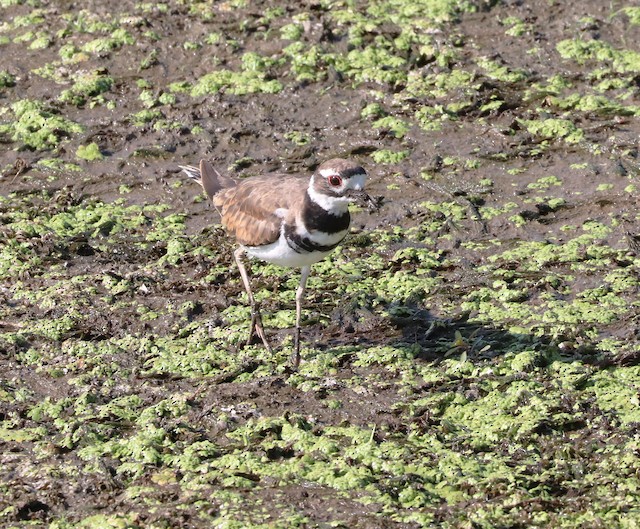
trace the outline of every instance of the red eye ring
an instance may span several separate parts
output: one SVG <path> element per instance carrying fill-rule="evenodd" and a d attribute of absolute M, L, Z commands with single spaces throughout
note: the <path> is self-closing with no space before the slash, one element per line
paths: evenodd
<path fill-rule="evenodd" d="M 337 187 L 341 185 L 342 183 L 342 178 L 335 174 L 333 174 L 328 177 L 328 181 L 331 186 Z"/>

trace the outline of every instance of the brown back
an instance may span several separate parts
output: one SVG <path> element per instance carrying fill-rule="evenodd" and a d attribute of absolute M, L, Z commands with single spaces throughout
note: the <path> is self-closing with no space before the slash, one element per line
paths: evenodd
<path fill-rule="evenodd" d="M 283 218 L 276 213 L 277 210 L 288 210 L 301 207 L 310 180 L 274 174 L 273 175 L 253 177 L 239 182 L 236 186 L 223 189 L 213 196 L 213 203 L 220 212 L 223 224 L 230 233 L 235 236 L 239 243 L 248 246 L 264 245 L 275 242 L 279 236 Z M 289 212 L 284 219 L 293 222 L 294 216 Z"/>

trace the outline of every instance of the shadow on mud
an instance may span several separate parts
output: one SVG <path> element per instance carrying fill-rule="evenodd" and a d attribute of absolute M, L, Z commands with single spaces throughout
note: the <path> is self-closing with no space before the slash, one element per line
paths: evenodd
<path fill-rule="evenodd" d="M 602 369 L 616 365 L 637 365 L 640 361 L 640 353 L 629 352 L 612 357 L 599 350 L 596 343 L 583 336 L 552 336 L 541 334 L 512 332 L 483 323 L 469 321 L 469 313 L 464 313 L 452 318 L 436 318 L 429 310 L 416 306 L 396 307 L 393 303 L 383 304 L 390 308 L 387 315 L 376 314 L 354 303 L 347 303 L 334 309 L 330 317 L 331 323 L 320 330 L 307 329 L 306 341 L 318 350 L 354 346 L 362 348 L 381 347 L 405 348 L 410 350 L 414 359 L 437 365 L 446 359 L 457 359 L 475 364 L 486 363 L 506 355 L 515 355 L 525 352 L 529 353 L 526 364 L 521 366 L 523 372 L 537 368 L 543 368 L 555 361 L 566 362 L 578 362 Z M 340 365 L 348 364 L 348 356 L 341 356 Z"/>

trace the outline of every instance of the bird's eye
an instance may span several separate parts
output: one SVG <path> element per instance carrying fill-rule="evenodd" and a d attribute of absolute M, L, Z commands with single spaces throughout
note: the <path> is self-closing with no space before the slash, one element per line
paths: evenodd
<path fill-rule="evenodd" d="M 337 187 L 341 185 L 342 183 L 342 179 L 340 176 L 333 174 L 328 177 L 328 181 L 331 186 Z"/>

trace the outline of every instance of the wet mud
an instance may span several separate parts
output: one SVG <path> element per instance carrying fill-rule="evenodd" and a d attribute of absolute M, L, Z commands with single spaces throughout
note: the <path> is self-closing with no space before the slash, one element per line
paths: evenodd
<path fill-rule="evenodd" d="M 7 527 L 634 527 L 638 516 L 638 396 L 640 389 L 638 322 L 638 139 L 640 132 L 640 11 L 625 2 L 397 2 L 249 1 L 216 2 L 0 2 L 0 302 L 0 523 Z M 355 211 L 350 236 L 331 259 L 314 267 L 305 304 L 303 363 L 298 373 L 289 368 L 297 271 L 251 262 L 252 278 L 276 351 L 270 357 L 259 344 L 245 346 L 249 312 L 232 254 L 234 247 L 199 189 L 178 168 L 207 158 L 228 175 L 241 178 L 271 172 L 310 174 L 324 159 L 352 157 L 369 172 L 368 192 L 383 204 L 377 212 Z"/>

